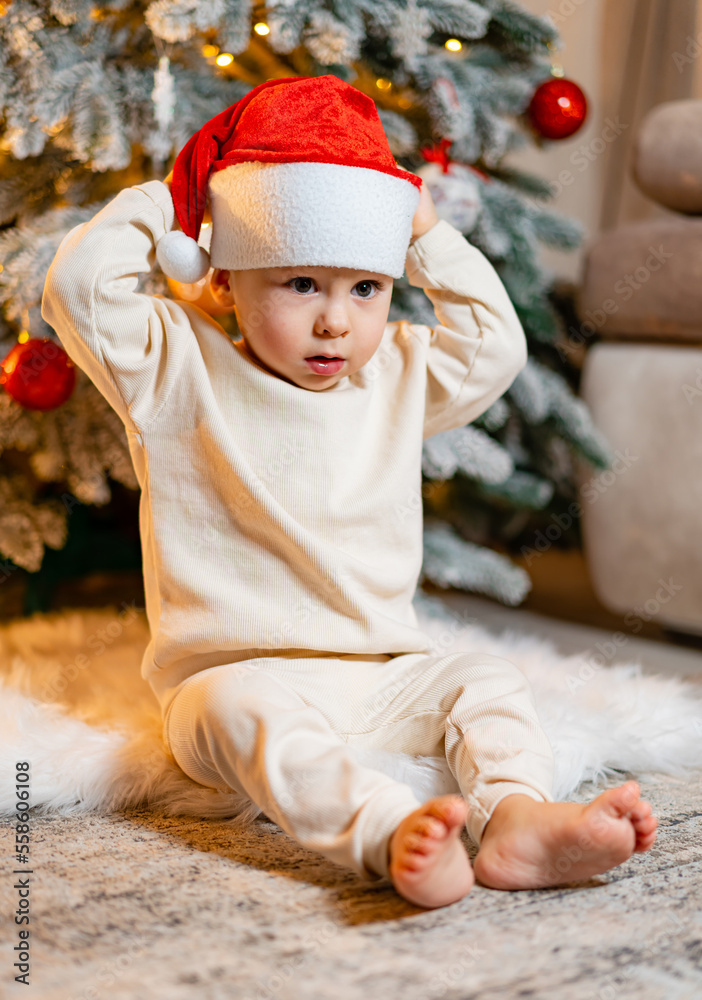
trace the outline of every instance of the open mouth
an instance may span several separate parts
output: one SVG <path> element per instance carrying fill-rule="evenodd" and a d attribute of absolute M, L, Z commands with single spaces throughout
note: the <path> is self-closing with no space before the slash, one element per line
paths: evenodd
<path fill-rule="evenodd" d="M 332 357 L 323 355 L 319 355 L 306 358 L 306 362 L 313 372 L 326 375 L 338 372 L 345 363 L 345 359 L 337 356 Z"/>

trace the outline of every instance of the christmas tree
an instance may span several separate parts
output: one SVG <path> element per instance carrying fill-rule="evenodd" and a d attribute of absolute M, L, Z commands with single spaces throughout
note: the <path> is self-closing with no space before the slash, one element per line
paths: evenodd
<path fill-rule="evenodd" d="M 0 0 L 0 101 L 5 119 L 0 142 L 0 358 L 0 555 L 7 573 L 18 567 L 37 575 L 45 569 L 47 549 L 70 552 L 73 569 L 96 543 L 70 548 L 82 522 L 80 512 L 137 491 L 123 425 L 88 378 L 73 368 L 39 312 L 45 276 L 61 240 L 75 226 L 93 217 L 123 187 L 166 176 L 179 150 L 204 123 L 266 79 L 332 73 L 374 98 L 395 159 L 428 183 L 439 213 L 488 256 L 507 288 L 526 333 L 531 357 L 509 390 L 473 424 L 426 440 L 423 458 L 425 529 L 424 580 L 491 595 L 508 604 L 519 604 L 530 588 L 529 576 L 508 557 L 548 517 L 564 510 L 576 495 L 576 469 L 581 460 L 606 469 L 614 457 L 577 396 L 562 347 L 564 320 L 554 303 L 553 276 L 538 264 L 539 244 L 570 250 L 580 243 L 581 227 L 544 206 L 552 194 L 549 183 L 504 164 L 506 154 L 560 132 L 536 127 L 533 112 L 536 89 L 554 82 L 552 55 L 560 42 L 554 25 L 509 0 L 346 0 L 339 2 L 272 0 L 264 7 L 241 0 L 131 2 L 119 0 L 96 6 L 86 0 Z M 435 326 L 436 319 L 427 296 L 404 279 L 396 281 L 390 317 Z M 174 287 L 156 267 L 139 281 L 140 292 L 193 299 L 202 288 Z M 113 525 L 113 565 L 121 565 L 125 550 Z M 232 314 L 218 317 L 229 336 L 239 336 Z M 111 534 L 109 525 L 100 545 L 104 562 Z"/>

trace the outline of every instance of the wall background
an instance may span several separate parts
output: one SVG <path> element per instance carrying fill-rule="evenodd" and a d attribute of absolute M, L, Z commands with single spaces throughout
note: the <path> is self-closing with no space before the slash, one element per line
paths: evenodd
<path fill-rule="evenodd" d="M 583 87 L 589 102 L 589 115 L 582 129 L 569 139 L 547 143 L 543 149 L 528 148 L 511 153 L 505 161 L 549 179 L 556 187 L 557 195 L 549 204 L 553 209 L 580 220 L 586 230 L 582 246 L 569 254 L 541 247 L 540 261 L 558 277 L 579 282 L 588 241 L 601 231 L 644 218 L 669 216 L 673 213 L 656 205 L 640 193 L 630 177 L 631 152 L 638 125 L 651 108 L 665 101 L 694 97 L 702 100 L 702 0 L 520 0 L 530 12 L 551 17 L 562 38 L 562 47 L 554 53 L 554 61 L 562 66 L 566 76 Z M 564 186 L 558 178 L 564 170 L 573 181 Z"/>

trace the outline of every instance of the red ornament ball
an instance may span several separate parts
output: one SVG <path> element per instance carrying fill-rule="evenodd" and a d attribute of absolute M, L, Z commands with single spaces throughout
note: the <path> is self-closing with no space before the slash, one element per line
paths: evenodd
<path fill-rule="evenodd" d="M 32 338 L 23 343 L 17 343 L 10 351 L 1 364 L 0 384 L 13 399 L 27 409 L 46 411 L 61 406 L 72 394 L 76 380 L 75 366 L 61 346 L 50 338 L 42 339 Z"/>
<path fill-rule="evenodd" d="M 577 132 L 584 123 L 587 113 L 587 101 L 585 95 L 579 86 L 573 82 L 564 78 L 551 78 L 539 86 L 533 96 L 528 109 L 528 114 L 535 129 L 543 137 L 549 139 L 563 139 Z"/>

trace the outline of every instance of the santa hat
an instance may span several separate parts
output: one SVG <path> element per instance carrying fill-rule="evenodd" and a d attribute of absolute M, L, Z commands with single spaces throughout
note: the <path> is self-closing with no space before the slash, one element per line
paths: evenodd
<path fill-rule="evenodd" d="M 231 270 L 306 265 L 345 267 L 382 273 L 397 278 L 402 276 L 422 181 L 419 177 L 396 166 L 373 99 L 331 74 L 316 77 L 291 77 L 265 81 L 204 125 L 181 150 L 174 164 L 171 190 L 175 212 L 182 231 L 169 231 L 157 244 L 157 260 L 168 277 L 187 283 L 197 282 L 213 267 Z M 212 222 L 210 253 L 197 243 L 209 193 Z"/>

